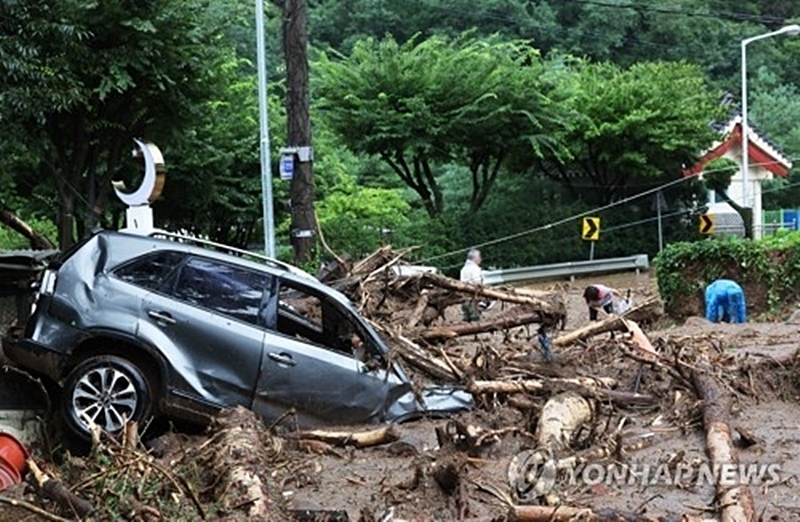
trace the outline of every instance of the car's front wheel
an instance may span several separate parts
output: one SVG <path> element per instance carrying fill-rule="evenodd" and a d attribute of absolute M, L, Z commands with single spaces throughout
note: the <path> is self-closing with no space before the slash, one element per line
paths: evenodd
<path fill-rule="evenodd" d="M 70 372 L 65 382 L 62 397 L 62 408 L 65 421 L 69 428 L 81 437 L 88 439 L 91 433 L 89 425 L 95 424 L 103 431 L 112 435 L 120 434 L 128 420 L 140 424 L 152 414 L 152 397 L 153 389 L 145 374 L 135 363 L 117 356 L 94 356 L 83 361 Z"/>

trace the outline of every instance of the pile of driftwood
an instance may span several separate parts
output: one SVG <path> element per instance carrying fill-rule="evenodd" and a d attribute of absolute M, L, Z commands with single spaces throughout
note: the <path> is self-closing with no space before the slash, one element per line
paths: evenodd
<path fill-rule="evenodd" d="M 540 467 L 546 463 L 605 458 L 642 447 L 655 439 L 640 439 L 626 443 L 618 432 L 606 448 L 578 452 L 572 446 L 574 435 L 595 421 L 601 404 L 623 408 L 647 406 L 658 408 L 665 397 L 638 391 L 642 370 L 661 372 L 672 380 L 671 386 L 694 394 L 700 401 L 708 456 L 712 466 L 738 463 L 730 432 L 727 396 L 720 388 L 710 357 L 704 358 L 676 347 L 653 346 L 639 325 L 655 321 L 664 311 L 661 302 L 654 298 L 630 309 L 622 316 L 613 315 L 568 333 L 561 332 L 566 319 L 564 296 L 559 292 L 538 292 L 514 288 L 493 288 L 468 284 L 427 272 L 416 272 L 402 265 L 403 253 L 384 248 L 355 265 L 340 260 L 322 275 L 331 285 L 347 294 L 390 342 L 395 352 L 409 365 L 432 381 L 461 384 L 476 396 L 479 404 L 489 405 L 498 400 L 516 407 L 536 409 L 538 420 L 532 435 L 536 442 L 534 460 Z M 634 391 L 620 390 L 614 378 L 581 374 L 581 368 L 554 369 L 531 355 L 542 338 L 530 335 L 529 325 L 534 323 L 556 351 L 584 344 L 600 334 L 615 332 L 611 346 L 620 357 L 638 364 L 639 372 Z M 608 511 L 599 512 L 563 506 L 557 491 L 543 489 L 535 500 L 542 505 L 517 505 L 513 492 L 507 499 L 516 519 L 532 521 L 571 520 L 668 520 L 660 517 Z M 717 486 L 718 513 L 722 522 L 746 522 L 755 520 L 752 498 L 746 485 Z M 448 308 L 472 300 L 491 300 L 501 303 L 502 311 L 478 322 L 464 322 Z M 461 442 L 473 440 L 462 449 L 473 452 L 479 444 L 467 435 L 475 427 L 461 426 L 454 430 Z M 527 349 L 514 353 L 508 339 L 522 340 Z M 440 446 L 454 448 L 453 444 L 440 435 Z M 478 334 L 504 332 L 500 339 Z M 506 432 L 525 431 L 529 428 L 509 427 Z M 702 520 L 698 517 L 685 515 L 680 520 Z M 534 469 L 533 476 L 539 476 L 543 469 Z"/>
<path fill-rule="evenodd" d="M 503 502 L 513 519 L 524 521 L 706 521 L 695 515 L 672 517 L 581 508 L 558 479 L 560 469 L 611 460 L 625 462 L 627 456 L 657 442 L 657 435 L 625 430 L 626 420 L 646 410 L 677 423 L 699 405 L 706 438 L 706 452 L 712 466 L 737 465 L 738 458 L 729 420 L 731 379 L 735 364 L 713 345 L 689 350 L 684 340 L 655 339 L 652 343 L 640 326 L 655 321 L 663 311 L 657 298 L 572 331 L 564 331 L 566 308 L 563 293 L 468 285 L 440 275 L 410 269 L 403 262 L 404 253 L 384 248 L 355 264 L 341 258 L 324 269 L 318 277 L 349 296 L 392 347 L 392 353 L 420 380 L 463 387 L 474 395 L 477 407 L 487 411 L 519 410 L 529 420 L 490 428 L 454 418 L 435 430 L 439 446 L 428 459 L 418 459 L 412 479 L 392 486 L 409 493 L 432 480 L 453 503 L 460 517 L 467 512 L 477 489 Z M 299 455 L 328 455 L 347 460 L 343 447 L 359 448 L 402 443 L 402 430 L 390 425 L 374 429 L 296 431 L 277 436 L 251 413 L 240 408 L 222 413 L 203 441 L 185 445 L 173 443 L 171 452 L 161 455 L 157 444 L 145 448 L 138 439 L 136 424 L 129 424 L 121 440 L 95 438 L 90 456 L 71 459 L 60 469 L 29 463 L 40 504 L 0 496 L 0 500 L 49 520 L 82 519 L 100 514 L 113 504 L 115 514 L 130 520 L 162 520 L 188 516 L 197 519 L 225 519 L 280 520 L 289 515 L 282 504 L 289 484 L 300 485 L 305 475 L 315 473 Z M 713 510 L 722 522 L 753 522 L 756 518 L 752 495 L 745 483 L 718 482 Z M 467 467 L 491 459 L 507 459 L 508 482 L 490 487 L 465 480 Z M 497 301 L 496 308 L 478 322 L 462 322 L 457 305 L 478 300 Z M 512 456 L 492 453 L 493 445 L 512 434 L 526 441 L 526 451 Z M 554 364 L 538 353 L 545 341 L 557 356 Z M 603 357 L 603 365 L 588 364 L 590 357 Z"/>
<path fill-rule="evenodd" d="M 322 280 L 345 294 L 359 306 L 361 313 L 374 322 L 404 332 L 408 337 L 433 341 L 441 341 L 462 336 L 505 329 L 535 323 L 551 326 L 561 323 L 566 319 L 566 310 L 562 295 L 556 292 L 539 292 L 509 288 L 494 288 L 468 284 L 430 272 L 418 271 L 402 262 L 403 257 L 408 251 L 394 252 L 386 246 L 353 266 L 337 261 L 319 274 Z M 510 306 L 502 316 L 490 321 L 433 327 L 437 323 L 444 321 L 447 309 L 454 305 L 473 300 L 496 301 Z"/>

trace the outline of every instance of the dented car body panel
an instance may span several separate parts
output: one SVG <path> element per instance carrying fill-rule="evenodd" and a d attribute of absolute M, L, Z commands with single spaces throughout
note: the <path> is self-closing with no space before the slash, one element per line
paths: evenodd
<path fill-rule="evenodd" d="M 204 420 L 219 409 L 239 405 L 250 408 L 271 421 L 296 413 L 291 421 L 303 426 L 403 420 L 417 416 L 470 409 L 472 396 L 461 390 L 435 389 L 416 397 L 401 369 L 387 360 L 388 346 L 343 295 L 295 269 L 262 263 L 176 241 L 116 232 L 99 232 L 59 260 L 48 270 L 23 338 L 5 343 L 6 355 L 27 369 L 43 373 L 61 384 L 73 367 L 89 354 L 109 353 L 139 364 L 157 386 L 153 411 L 190 420 Z"/>

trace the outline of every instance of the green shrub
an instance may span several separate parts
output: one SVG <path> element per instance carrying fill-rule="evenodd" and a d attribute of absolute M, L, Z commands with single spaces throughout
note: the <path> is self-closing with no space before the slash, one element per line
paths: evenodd
<path fill-rule="evenodd" d="M 732 239 L 728 240 L 711 239 L 699 242 L 670 244 L 654 261 L 660 295 L 665 303 L 667 314 L 679 318 L 704 314 L 704 288 L 713 281 L 722 278 L 735 280 L 744 288 L 749 316 L 779 312 L 791 300 L 796 300 L 796 292 L 800 284 L 800 232 L 777 234 L 760 241 Z"/>

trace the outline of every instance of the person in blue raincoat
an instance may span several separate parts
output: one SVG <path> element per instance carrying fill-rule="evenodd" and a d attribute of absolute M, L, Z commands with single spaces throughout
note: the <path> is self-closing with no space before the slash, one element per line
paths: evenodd
<path fill-rule="evenodd" d="M 705 291 L 706 319 L 711 322 L 746 323 L 746 307 L 744 291 L 741 286 L 734 281 L 725 279 L 719 279 L 707 286 Z"/>

